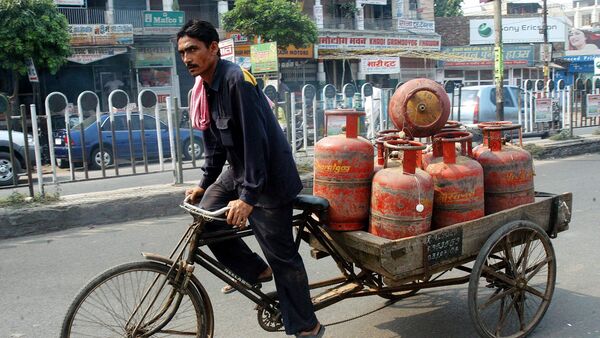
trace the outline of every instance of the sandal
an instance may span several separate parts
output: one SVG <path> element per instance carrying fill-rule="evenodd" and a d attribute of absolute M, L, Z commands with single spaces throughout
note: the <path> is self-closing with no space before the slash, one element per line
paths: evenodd
<path fill-rule="evenodd" d="M 325 330 L 325 326 L 319 323 L 320 327 L 318 331 L 315 335 L 304 335 L 296 334 L 295 337 L 298 338 L 321 338 L 324 336 Z"/>
<path fill-rule="evenodd" d="M 252 285 L 252 287 L 256 287 L 260 285 L 262 283 L 271 281 L 273 278 L 272 273 L 271 275 L 261 278 L 258 279 L 256 283 Z M 225 294 L 229 294 L 234 292 L 237 291 L 235 288 L 228 284 L 224 286 L 223 286 L 221 290 L 222 293 Z"/>

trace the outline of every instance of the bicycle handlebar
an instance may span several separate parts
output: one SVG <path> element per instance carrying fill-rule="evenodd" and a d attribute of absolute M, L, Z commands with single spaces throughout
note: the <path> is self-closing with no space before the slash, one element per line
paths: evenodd
<path fill-rule="evenodd" d="M 208 211 L 189 203 L 190 196 L 186 196 L 182 203 L 181 207 L 193 214 L 199 216 L 216 220 L 226 220 L 223 218 L 218 217 L 226 215 L 225 214 L 231 207 L 227 206 L 217 210 L 213 211 Z"/>

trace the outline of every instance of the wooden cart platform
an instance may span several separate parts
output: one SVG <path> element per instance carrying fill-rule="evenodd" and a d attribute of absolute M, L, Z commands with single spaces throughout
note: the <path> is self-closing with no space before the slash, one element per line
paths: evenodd
<path fill-rule="evenodd" d="M 417 236 L 395 240 L 391 240 L 375 236 L 365 231 L 339 232 L 328 230 L 326 231 L 345 258 L 359 266 L 378 273 L 399 283 L 417 280 L 474 260 L 489 237 L 502 226 L 512 222 L 528 221 L 540 226 L 551 237 L 555 237 L 557 233 L 567 230 L 571 215 L 572 193 L 554 194 L 536 192 L 535 202 L 509 209 L 474 220 L 457 224 Z M 316 249 L 320 249 L 319 243 L 311 240 L 310 244 Z"/>

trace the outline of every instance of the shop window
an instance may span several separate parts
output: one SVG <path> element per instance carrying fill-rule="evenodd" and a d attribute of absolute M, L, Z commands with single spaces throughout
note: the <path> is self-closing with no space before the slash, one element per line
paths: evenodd
<path fill-rule="evenodd" d="M 478 71 L 465 71 L 465 80 L 478 80 Z"/>
<path fill-rule="evenodd" d="M 444 73 L 444 77 L 447 78 L 463 78 L 463 71 L 461 70 L 445 70 Z"/>
<path fill-rule="evenodd" d="M 493 71 L 491 70 L 481 70 L 480 73 L 480 79 L 483 80 L 493 80 Z"/>
<path fill-rule="evenodd" d="M 171 86 L 171 67 L 156 67 L 154 68 L 142 68 L 138 69 L 138 80 L 141 87 L 160 87 Z"/>

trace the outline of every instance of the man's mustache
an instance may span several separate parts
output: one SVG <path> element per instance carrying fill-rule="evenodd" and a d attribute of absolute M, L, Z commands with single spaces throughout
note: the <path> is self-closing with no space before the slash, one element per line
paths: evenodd
<path fill-rule="evenodd" d="M 188 64 L 185 66 L 189 69 L 193 67 L 198 67 L 198 65 L 194 64 Z"/>

